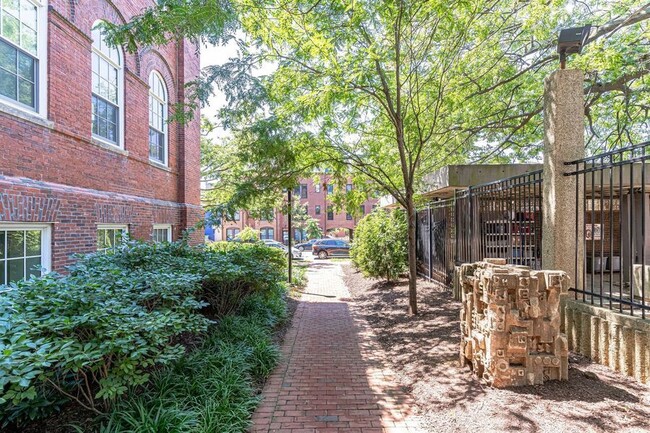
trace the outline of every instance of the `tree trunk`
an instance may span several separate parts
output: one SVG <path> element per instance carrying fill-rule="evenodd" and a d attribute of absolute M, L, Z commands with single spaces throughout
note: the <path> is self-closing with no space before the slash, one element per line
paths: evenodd
<path fill-rule="evenodd" d="M 415 206 L 412 194 L 407 194 L 407 200 L 408 240 L 408 256 L 409 278 L 409 314 L 414 315 L 418 315 L 417 302 L 417 272 L 416 249 L 416 223 Z"/>

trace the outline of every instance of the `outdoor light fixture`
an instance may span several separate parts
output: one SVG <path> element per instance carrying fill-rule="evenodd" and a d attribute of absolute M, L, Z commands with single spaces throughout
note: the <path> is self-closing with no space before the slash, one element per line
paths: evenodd
<path fill-rule="evenodd" d="M 566 63 L 566 56 L 569 54 L 580 53 L 590 34 L 591 25 L 587 24 L 585 27 L 564 29 L 560 31 L 558 42 L 558 51 L 560 55 L 560 65 L 561 69 L 565 69 Z"/>

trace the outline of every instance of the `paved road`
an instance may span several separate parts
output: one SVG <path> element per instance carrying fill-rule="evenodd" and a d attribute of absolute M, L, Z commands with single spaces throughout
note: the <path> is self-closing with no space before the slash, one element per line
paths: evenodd
<path fill-rule="evenodd" d="M 254 415 L 252 433 L 266 432 L 299 433 L 313 432 L 360 433 L 411 433 L 420 431 L 411 410 L 413 402 L 396 384 L 393 374 L 382 365 L 383 354 L 368 326 L 350 310 L 350 295 L 343 282 L 341 262 L 325 261 L 311 262 L 308 274 L 309 281 L 284 342 L 282 362 L 272 375 L 263 392 L 263 400 Z"/>

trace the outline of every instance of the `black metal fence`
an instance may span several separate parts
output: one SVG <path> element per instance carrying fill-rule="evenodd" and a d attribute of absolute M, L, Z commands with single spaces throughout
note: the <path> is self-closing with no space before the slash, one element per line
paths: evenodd
<path fill-rule="evenodd" d="M 427 207 L 419 210 L 417 214 L 417 249 L 418 271 L 422 276 L 449 285 L 453 277 L 455 254 L 455 200 L 450 199 L 430 203 Z"/>
<path fill-rule="evenodd" d="M 639 314 L 644 319 L 650 310 L 650 243 L 646 238 L 650 218 L 646 172 L 646 162 L 650 155 L 650 141 L 642 144 L 624 148 L 566 163 L 574 168 L 566 176 L 576 176 L 576 225 L 575 229 L 577 252 L 575 260 L 575 280 L 573 289 L 576 299 L 631 315 Z"/>
<path fill-rule="evenodd" d="M 424 208 L 418 209 L 417 220 L 418 240 L 417 251 L 418 264 L 420 275 L 447 285 L 451 283 L 455 266 L 464 263 L 477 261 L 487 258 L 504 258 L 509 264 L 526 265 L 538 270 L 541 265 L 541 237 L 542 171 L 538 170 L 517 176 L 471 187 L 456 194 L 454 198 L 430 203 Z"/>

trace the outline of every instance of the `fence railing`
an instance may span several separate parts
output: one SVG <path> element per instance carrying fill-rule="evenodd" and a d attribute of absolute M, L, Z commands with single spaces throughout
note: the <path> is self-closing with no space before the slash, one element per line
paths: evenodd
<path fill-rule="evenodd" d="M 571 290 L 575 292 L 575 298 L 596 305 L 632 315 L 639 314 L 643 319 L 650 311 L 650 241 L 646 239 L 650 217 L 646 169 L 646 162 L 650 157 L 650 141 L 642 144 L 619 149 L 590 157 L 565 163 L 574 167 L 566 176 L 576 176 L 575 210 L 577 223 L 575 228 L 576 240 L 575 274 L 577 278 Z M 583 221 L 582 227 L 578 221 Z"/>
<path fill-rule="evenodd" d="M 510 264 L 526 265 L 538 270 L 541 265 L 541 239 L 542 169 L 509 178 L 471 187 L 456 194 L 454 198 L 430 203 L 419 210 L 417 215 L 418 233 L 418 262 L 420 275 L 447 285 L 451 283 L 456 265 L 481 260 L 485 258 L 504 258 Z"/>

